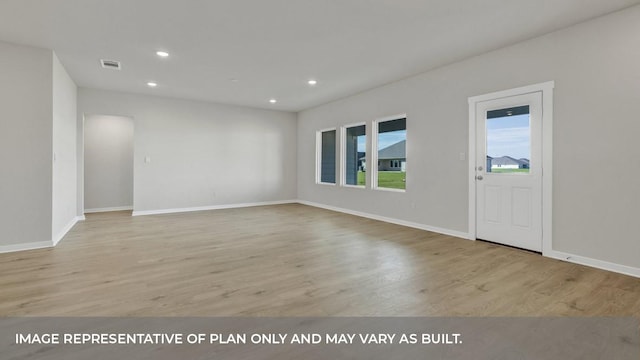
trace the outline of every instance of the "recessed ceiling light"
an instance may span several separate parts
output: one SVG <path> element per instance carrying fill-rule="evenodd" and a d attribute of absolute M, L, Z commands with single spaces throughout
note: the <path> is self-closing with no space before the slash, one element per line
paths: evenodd
<path fill-rule="evenodd" d="M 239 79 L 235 78 L 230 78 L 229 81 L 233 82 L 236 83 L 234 82 L 239 82 Z"/>
<path fill-rule="evenodd" d="M 156 54 L 161 57 L 165 58 L 169 56 L 169 53 L 165 51 L 157 51 Z"/>
<path fill-rule="evenodd" d="M 153 82 L 149 82 L 146 84 L 150 87 L 156 87 L 157 85 L 157 83 Z"/>
<path fill-rule="evenodd" d="M 317 84 L 317 80 L 312 79 L 308 81 L 308 84 L 312 86 Z"/>
<path fill-rule="evenodd" d="M 275 99 L 270 99 L 269 102 L 273 104 L 277 102 L 277 100 Z"/>

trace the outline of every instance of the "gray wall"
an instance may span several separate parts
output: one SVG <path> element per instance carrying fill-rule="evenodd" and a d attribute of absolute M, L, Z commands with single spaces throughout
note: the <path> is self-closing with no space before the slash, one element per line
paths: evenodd
<path fill-rule="evenodd" d="M 640 101 L 640 52 L 636 44 L 640 44 L 640 6 L 628 9 L 541 37 L 444 67 L 300 113 L 298 125 L 298 199 L 463 232 L 468 232 L 468 164 L 458 158 L 461 152 L 468 153 L 468 97 L 555 79 L 554 140 L 554 201 L 553 248 L 558 251 L 640 268 L 640 248 L 634 224 L 640 216 L 638 182 L 640 175 L 637 139 L 640 129 L 637 106 Z M 398 193 L 314 185 L 315 130 L 364 121 L 407 112 L 407 192 Z M 372 131 L 368 125 L 368 139 Z"/>
<path fill-rule="evenodd" d="M 133 208 L 133 193 L 134 127 L 132 118 L 115 116 L 97 115 L 85 115 L 84 132 L 84 178 L 85 210 L 98 210 L 108 208 Z"/>
<path fill-rule="evenodd" d="M 76 131 L 77 113 L 77 87 L 57 58 L 53 53 L 53 121 L 52 130 L 53 152 L 54 159 L 53 163 L 52 192 L 52 236 L 54 241 L 58 241 L 70 224 L 74 221 L 77 214 L 76 204 L 77 200 L 77 135 Z"/>
<path fill-rule="evenodd" d="M 1 166 L 0 175 L 0 250 L 7 249 L 7 245 L 50 242 L 52 231 L 52 69 L 53 56 L 51 51 L 9 44 L 0 42 L 0 162 Z"/>
<path fill-rule="evenodd" d="M 296 115 L 292 113 L 255 109 L 233 106 L 79 88 L 79 114 L 106 114 L 133 118 L 135 127 L 134 144 L 134 211 L 145 211 L 296 199 Z M 149 163 L 144 162 L 145 157 L 151 158 Z"/>

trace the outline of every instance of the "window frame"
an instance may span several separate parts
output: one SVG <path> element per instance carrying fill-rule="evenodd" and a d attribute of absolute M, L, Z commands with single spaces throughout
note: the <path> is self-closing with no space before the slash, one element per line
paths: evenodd
<path fill-rule="evenodd" d="M 367 178 L 367 172 L 365 172 L 365 185 L 352 185 L 346 183 L 346 143 L 347 129 L 361 126 L 365 126 L 365 136 L 367 136 L 367 122 L 359 122 L 341 126 L 340 131 L 340 161 L 339 166 L 340 172 L 340 186 L 347 188 L 366 189 L 369 182 Z M 369 142 L 367 138 L 365 145 L 365 154 L 369 153 L 366 151 L 369 147 Z M 366 157 L 365 164 L 369 163 L 369 157 L 365 155 Z M 365 167 L 368 168 L 366 164 Z"/>
<path fill-rule="evenodd" d="M 372 124 L 371 149 L 371 158 L 372 164 L 379 164 L 378 152 L 379 124 L 390 121 L 405 119 L 405 129 L 408 135 L 408 117 L 406 113 L 378 118 Z M 371 185 L 371 189 L 385 191 L 402 193 L 406 193 L 407 189 L 407 181 L 406 181 L 408 172 L 405 169 L 405 189 L 399 189 L 383 187 L 379 187 L 378 181 L 379 165 L 373 168 L 372 171 L 368 171 L 369 182 Z M 407 163 L 408 155 L 408 145 L 405 152 L 405 164 Z"/>
<path fill-rule="evenodd" d="M 336 127 L 332 127 L 319 130 L 316 133 L 316 172 L 315 181 L 317 185 L 336 186 L 338 183 L 338 168 L 335 169 L 336 173 L 336 181 L 332 183 L 322 181 L 322 134 L 326 132 L 335 131 L 336 133 L 336 137 L 335 142 L 339 141 L 338 130 Z M 338 147 L 334 150 L 336 155 L 338 154 Z M 337 163 L 334 158 L 334 167 Z"/>

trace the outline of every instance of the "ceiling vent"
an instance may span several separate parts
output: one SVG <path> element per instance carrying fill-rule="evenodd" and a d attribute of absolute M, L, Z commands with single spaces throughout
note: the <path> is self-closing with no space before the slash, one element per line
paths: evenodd
<path fill-rule="evenodd" d="M 106 60 L 102 59 L 101 62 L 102 67 L 108 69 L 121 70 L 121 64 L 119 61 L 111 60 Z"/>

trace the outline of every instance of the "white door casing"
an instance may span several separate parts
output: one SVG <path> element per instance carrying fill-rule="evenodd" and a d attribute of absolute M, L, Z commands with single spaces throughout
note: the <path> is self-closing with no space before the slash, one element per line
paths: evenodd
<path fill-rule="evenodd" d="M 469 239 L 481 239 L 545 253 L 551 251 L 551 179 L 552 95 L 553 83 L 549 82 L 470 98 L 470 117 L 469 158 L 470 174 L 469 191 Z M 487 171 L 487 120 L 488 111 L 513 108 L 525 105 L 529 107 L 530 141 L 530 168 L 528 172 L 499 173 Z"/>

